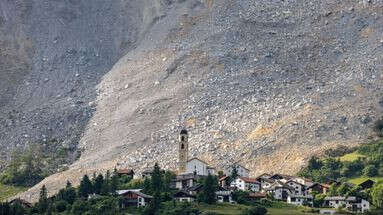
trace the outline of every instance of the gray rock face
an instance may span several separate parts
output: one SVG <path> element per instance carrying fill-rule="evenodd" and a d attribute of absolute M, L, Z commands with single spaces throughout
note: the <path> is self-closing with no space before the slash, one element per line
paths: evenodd
<path fill-rule="evenodd" d="M 239 161 L 252 170 L 253 175 L 264 172 L 277 171 L 283 173 L 292 173 L 298 170 L 309 156 L 340 145 L 355 145 L 367 141 L 372 123 L 381 115 L 382 108 L 383 64 L 382 54 L 383 16 L 381 12 L 382 1 L 335 1 L 274 0 L 270 1 L 238 0 L 199 0 L 181 1 L 143 0 L 135 1 L 96 1 L 86 19 L 77 14 L 78 25 L 82 27 L 92 23 L 103 23 L 88 31 L 73 27 L 71 41 L 67 41 L 64 52 L 68 63 L 55 66 L 60 70 L 62 65 L 70 75 L 48 76 L 44 66 L 38 67 L 42 78 L 28 79 L 37 90 L 22 88 L 9 98 L 18 98 L 26 92 L 37 92 L 24 107 L 40 107 L 49 114 L 45 115 L 37 111 L 28 112 L 36 118 L 24 117 L 40 127 L 45 123 L 37 116 L 56 116 L 43 119 L 58 123 L 54 130 L 63 129 L 72 135 L 81 135 L 79 146 L 83 151 L 81 158 L 71 166 L 69 170 L 49 177 L 22 196 L 30 199 L 36 199 L 39 187 L 45 184 L 51 192 L 56 191 L 69 178 L 75 185 L 83 174 L 106 171 L 117 165 L 131 166 L 139 171 L 158 162 L 162 167 L 172 169 L 177 166 L 176 141 L 180 128 L 187 127 L 190 134 L 190 156 L 198 156 L 220 169 L 231 162 Z M 113 49 L 105 48 L 105 52 L 91 52 L 104 43 L 96 43 L 103 33 L 111 37 L 103 36 L 102 41 L 116 45 L 115 37 L 129 45 Z M 109 8 L 114 23 L 94 21 L 95 15 Z M 31 59 L 39 65 L 55 65 L 53 58 L 42 54 L 37 61 L 33 52 Z M 23 131 L 10 129 L 5 137 L 24 138 L 22 134 L 32 135 Z M 41 50 L 37 53 L 56 53 L 54 46 L 63 40 L 56 36 L 51 38 L 51 51 Z M 66 88 L 72 84 L 63 80 L 84 80 L 76 83 L 82 90 Z M 107 72 L 114 62 L 125 50 L 126 54 Z M 80 118 L 74 110 L 80 110 L 89 117 Z M 76 49 L 84 44 L 89 44 L 88 49 Z M 58 93 L 51 94 L 61 88 L 69 90 Z M 88 76 L 96 78 L 93 82 L 85 80 Z M 81 1 L 81 5 L 86 6 L 91 1 Z M 118 30 L 122 25 L 127 25 L 126 30 Z M 23 114 L 14 119 L 21 121 Z M 67 113 L 70 117 L 62 118 Z M 129 6 L 122 7 L 123 2 Z M 86 67 L 95 64 L 99 66 Z"/>
<path fill-rule="evenodd" d="M 55 138 L 67 143 L 71 148 L 75 148 L 82 132 L 95 108 L 87 104 L 96 98 L 95 86 L 99 83 L 101 78 L 123 54 L 133 48 L 138 36 L 139 14 L 137 10 L 141 7 L 134 0 L 129 2 L 116 0 L 110 1 L 97 0 L 93 1 L 85 0 L 76 1 L 68 0 L 39 0 L 27 1 L 0 1 L 0 141 L 1 151 L 5 154 L 15 146 L 20 146 Z"/>

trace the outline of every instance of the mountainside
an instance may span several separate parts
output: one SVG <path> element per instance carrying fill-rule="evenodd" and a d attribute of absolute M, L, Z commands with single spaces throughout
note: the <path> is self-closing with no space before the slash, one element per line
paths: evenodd
<path fill-rule="evenodd" d="M 47 178 L 22 196 L 28 199 L 36 199 L 40 187 L 45 184 L 50 192 L 57 191 L 68 178 L 76 184 L 83 174 L 113 169 L 115 165 L 128 166 L 140 170 L 158 161 L 163 168 L 175 168 L 177 159 L 176 140 L 180 128 L 186 127 L 190 134 L 190 156 L 197 156 L 220 168 L 238 160 L 251 170 L 253 175 L 263 172 L 277 171 L 283 173 L 296 172 L 312 154 L 317 154 L 340 144 L 350 146 L 365 142 L 369 135 L 373 121 L 380 117 L 383 106 L 383 1 L 283 0 L 262 1 L 244 0 L 143 0 L 21 1 L 0 1 L 1 69 L 0 132 L 2 151 L 7 152 L 10 146 L 53 138 L 65 140 L 70 147 L 82 149 L 81 157 L 68 170 Z"/>

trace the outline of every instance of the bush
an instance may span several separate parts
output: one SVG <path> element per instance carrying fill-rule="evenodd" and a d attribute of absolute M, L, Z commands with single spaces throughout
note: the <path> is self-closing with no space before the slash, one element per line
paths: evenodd
<path fill-rule="evenodd" d="M 61 200 L 57 202 L 55 202 L 55 206 L 54 207 L 56 211 L 60 213 L 65 211 L 67 208 L 67 202 L 62 200 Z"/>
<path fill-rule="evenodd" d="M 379 137 L 383 137 L 383 119 L 379 119 L 381 120 L 377 120 L 374 125 L 374 130 Z"/>
<path fill-rule="evenodd" d="M 259 206 L 255 206 L 257 207 L 253 207 L 249 209 L 247 209 L 241 214 L 244 215 L 263 215 L 267 214 L 267 209 L 265 207 Z"/>
<path fill-rule="evenodd" d="M 363 169 L 363 173 L 364 175 L 369 177 L 373 177 L 378 175 L 378 169 L 373 165 L 369 165 L 367 166 Z"/>

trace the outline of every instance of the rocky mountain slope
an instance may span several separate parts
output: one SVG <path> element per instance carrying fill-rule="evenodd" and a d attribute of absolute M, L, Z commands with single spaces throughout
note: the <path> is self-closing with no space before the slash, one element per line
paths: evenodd
<path fill-rule="evenodd" d="M 74 145 L 79 139 L 79 147 L 82 151 L 81 157 L 68 170 L 49 177 L 21 196 L 28 199 L 36 199 L 40 187 L 45 184 L 50 192 L 57 191 L 68 178 L 76 184 L 83 174 L 106 171 L 117 165 L 132 167 L 140 171 L 158 161 L 163 168 L 176 168 L 176 138 L 181 127 L 188 128 L 190 135 L 190 156 L 197 156 L 220 168 L 238 160 L 252 170 L 252 174 L 274 171 L 292 173 L 298 170 L 308 157 L 340 144 L 350 146 L 365 142 L 369 135 L 373 121 L 380 116 L 383 106 L 383 33 L 383 1 L 283 0 L 260 1 L 246 0 L 148 0 L 68 1 L 32 1 L 28 4 L 23 1 L 4 1 L 0 3 L 2 14 L 1 31 L 3 35 L 14 32 L 11 36 L 1 38 L 9 51 L 2 52 L 1 59 L 10 80 L 2 83 L 2 109 L 1 145 L 11 146 L 44 137 L 61 137 Z M 10 6 L 31 12 L 9 17 Z"/>

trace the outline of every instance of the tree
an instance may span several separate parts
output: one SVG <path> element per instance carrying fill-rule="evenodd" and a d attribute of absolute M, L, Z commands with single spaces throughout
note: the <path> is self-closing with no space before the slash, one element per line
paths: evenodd
<path fill-rule="evenodd" d="M 336 196 L 337 194 L 337 187 L 336 183 L 332 183 L 330 186 L 329 190 L 328 191 L 328 196 Z"/>
<path fill-rule="evenodd" d="M 143 185 L 143 192 L 147 194 L 152 194 L 153 192 L 152 188 L 151 181 L 150 179 L 146 177 L 144 180 Z"/>
<path fill-rule="evenodd" d="M 47 190 L 45 186 L 46 185 L 43 185 L 40 190 L 39 201 L 38 203 L 39 211 L 41 214 L 44 214 L 47 210 L 49 206 L 47 195 Z"/>
<path fill-rule="evenodd" d="M 217 190 L 218 186 L 218 182 L 217 178 L 209 174 L 204 181 L 202 189 L 202 191 L 199 195 L 198 193 L 198 199 L 201 203 L 202 202 L 209 204 L 213 204 L 216 202 L 216 198 L 215 193 Z"/>
<path fill-rule="evenodd" d="M 349 184 L 348 186 L 347 183 L 342 183 L 336 190 L 336 194 L 342 196 L 346 195 L 350 190 Z"/>
<path fill-rule="evenodd" d="M 236 167 L 237 166 L 233 165 L 231 175 L 231 181 L 232 181 L 236 180 L 238 176 L 238 172 Z"/>
<path fill-rule="evenodd" d="M 102 174 L 100 172 L 100 175 L 99 173 L 94 181 L 93 186 L 93 190 L 95 194 L 101 194 L 101 190 L 104 183 L 104 178 Z"/>
<path fill-rule="evenodd" d="M 175 174 L 174 173 L 170 171 L 166 171 L 164 175 L 163 176 L 163 191 L 168 192 L 169 192 L 171 188 L 170 187 L 172 181 L 175 177 Z"/>
<path fill-rule="evenodd" d="M 152 191 L 153 193 L 160 192 L 161 192 L 163 187 L 162 186 L 162 174 L 159 166 L 158 163 L 155 163 L 153 171 L 151 177 L 151 181 Z"/>
<path fill-rule="evenodd" d="M 117 174 L 113 174 L 112 178 L 111 176 L 110 185 L 110 191 L 111 193 L 115 193 L 118 188 L 119 184 L 118 176 Z"/>
<path fill-rule="evenodd" d="M 71 214 L 76 215 L 80 215 L 85 214 L 89 209 L 90 211 L 90 207 L 87 201 L 84 201 L 80 199 L 79 199 L 75 201 L 72 206 L 71 213 Z"/>
<path fill-rule="evenodd" d="M 64 212 L 67 208 L 67 202 L 63 200 L 58 200 L 60 201 L 56 201 L 54 204 L 55 211 L 60 212 L 58 213 Z"/>
<path fill-rule="evenodd" d="M 374 130 L 379 137 L 383 137 L 383 119 L 380 119 L 376 121 L 374 125 Z"/>
<path fill-rule="evenodd" d="M 89 175 L 84 175 L 80 183 L 80 185 L 78 189 L 78 193 L 80 197 L 86 198 L 90 195 L 89 194 L 93 193 L 92 183 L 91 182 L 88 176 Z"/>
<path fill-rule="evenodd" d="M 308 166 L 309 170 L 313 170 L 320 169 L 323 165 L 322 161 L 318 158 L 318 157 L 314 156 L 313 157 L 312 156 L 308 162 Z"/>
<path fill-rule="evenodd" d="M 379 182 L 374 185 L 371 191 L 371 195 L 373 204 L 378 208 L 383 208 L 383 182 Z"/>
<path fill-rule="evenodd" d="M 246 204 L 249 200 L 249 193 L 245 191 L 238 190 L 233 193 L 233 200 L 239 204 Z"/>
<path fill-rule="evenodd" d="M 370 165 L 366 166 L 363 170 L 363 174 L 368 177 L 373 177 L 378 175 L 378 169 L 373 165 Z"/>
<path fill-rule="evenodd" d="M 76 193 L 75 188 L 73 188 L 71 183 L 68 180 L 66 185 L 65 192 L 65 198 L 62 200 L 64 200 L 68 203 L 72 205 L 76 199 Z"/>

